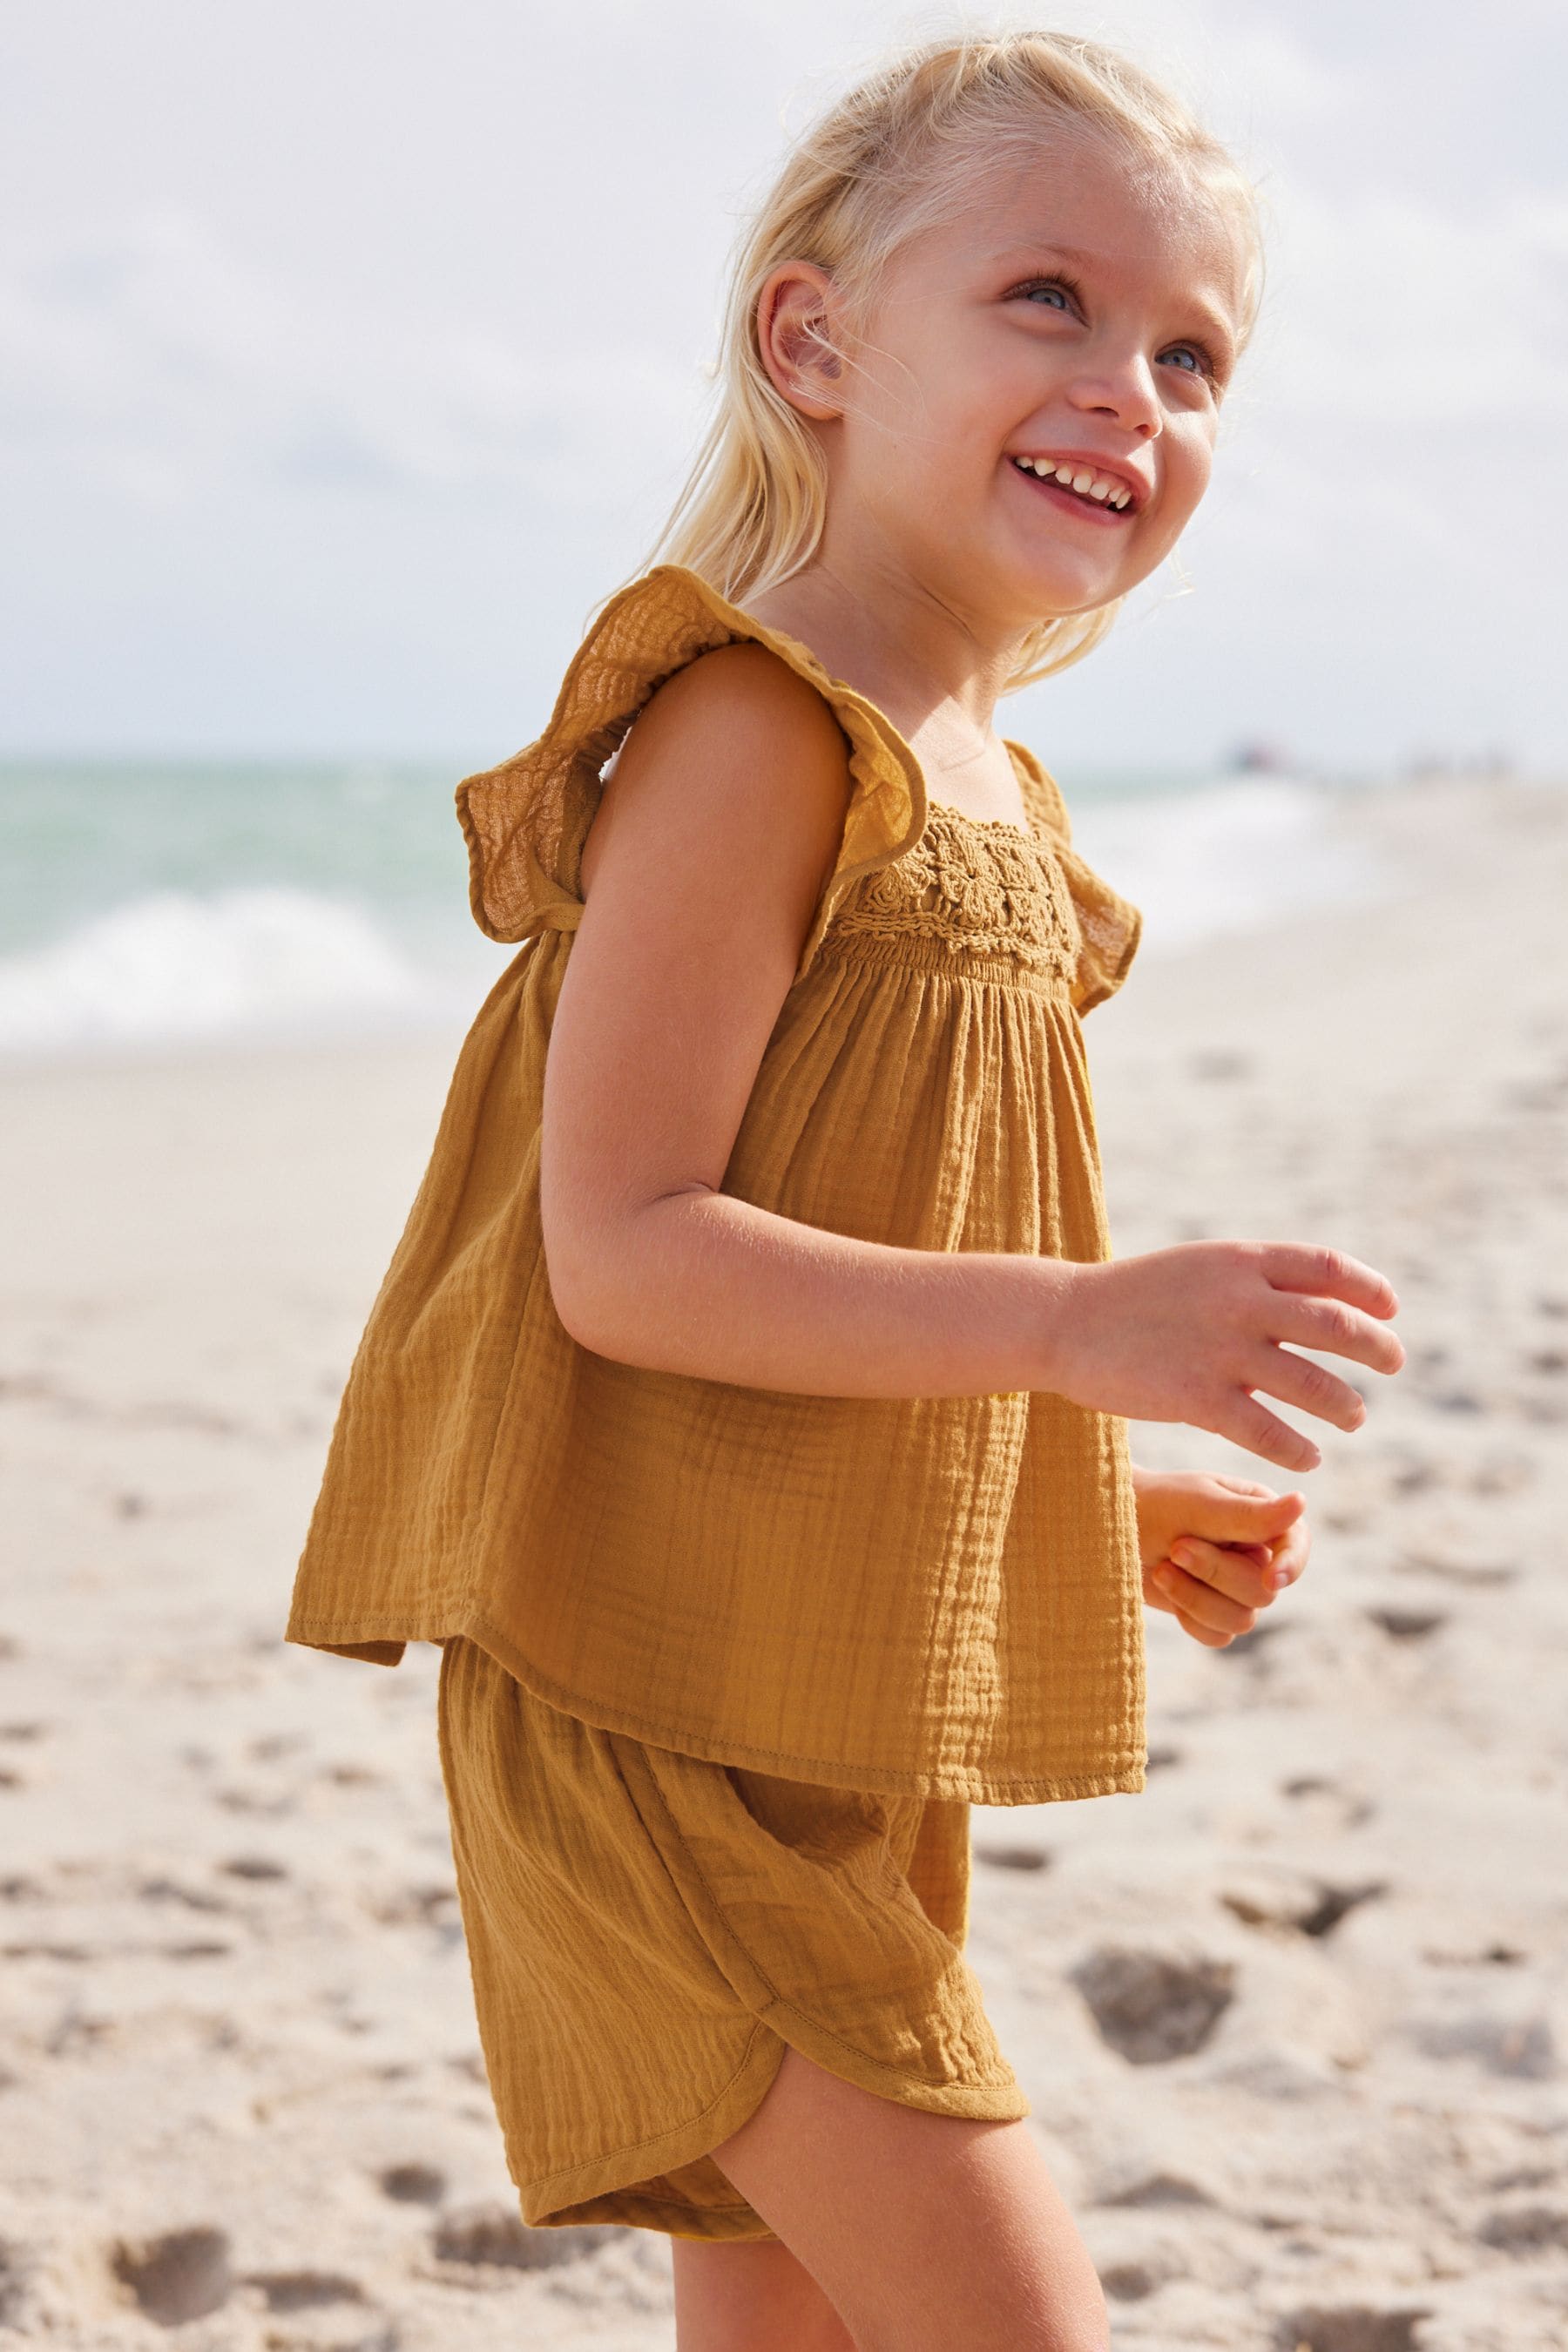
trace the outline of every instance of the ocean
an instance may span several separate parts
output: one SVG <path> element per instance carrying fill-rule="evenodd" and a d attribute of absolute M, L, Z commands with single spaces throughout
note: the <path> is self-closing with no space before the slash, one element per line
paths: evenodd
<path fill-rule="evenodd" d="M 0 1057 L 124 1053 L 237 1038 L 325 1039 L 466 1022 L 513 953 L 481 935 L 468 913 L 466 851 L 452 803 L 463 762 L 216 762 L 8 761 L 0 764 Z M 1053 769 L 1068 798 L 1081 854 L 1145 913 L 1145 958 L 1223 932 L 1243 932 L 1305 905 L 1377 894 L 1384 881 L 1335 832 L 1337 788 L 1275 772 Z"/>

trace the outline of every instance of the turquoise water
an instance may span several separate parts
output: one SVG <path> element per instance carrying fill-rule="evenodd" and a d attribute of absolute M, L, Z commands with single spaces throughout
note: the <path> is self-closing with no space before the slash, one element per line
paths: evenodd
<path fill-rule="evenodd" d="M 313 1033 L 467 1015 L 513 951 L 483 939 L 468 914 L 466 850 L 452 801 L 464 762 L 59 762 L 12 760 L 0 764 L 0 1053 L 48 1053 L 82 1045 L 125 1046 L 252 1030 Z M 1058 772 L 1085 856 L 1145 910 L 1148 940 L 1168 944 L 1259 920 L 1304 895 L 1342 895 L 1354 877 L 1333 869 L 1323 794 L 1289 780 L 1174 769 Z"/>
<path fill-rule="evenodd" d="M 436 765 L 71 763 L 12 761 L 0 763 L 0 954 L 43 943 L 92 913 L 160 889 L 202 893 L 244 885 L 279 885 L 353 898 L 384 912 L 397 930 L 416 934 L 442 924 L 451 906 L 467 917 L 466 853 L 452 799 L 463 768 Z"/>

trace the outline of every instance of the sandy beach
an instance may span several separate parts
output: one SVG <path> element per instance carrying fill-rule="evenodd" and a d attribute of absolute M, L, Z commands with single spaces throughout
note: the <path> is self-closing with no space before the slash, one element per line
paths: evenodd
<path fill-rule="evenodd" d="M 1071 1805 L 975 1811 L 972 1957 L 1045 2152 L 1101 2268 L 1120 2352 L 1558 2352 L 1568 2338 L 1568 792 L 1458 778 L 1339 795 L 1335 823 L 1393 877 L 1389 894 L 1149 959 L 1087 1025 L 1117 1251 L 1220 1234 L 1335 1242 L 1387 1272 L 1402 1296 L 1403 1375 L 1362 1374 L 1371 1415 L 1305 1479 L 1316 1542 L 1304 1579 L 1224 1652 L 1151 1615 L 1148 1790 Z M 11 1067 L 2 1075 L 0 1471 L 7 1538 L 0 1601 L 0 2340 L 219 2352 L 492 2352 L 500 2345 L 648 2352 L 673 2346 L 668 2242 L 652 2232 L 529 2232 L 519 2221 L 478 2049 L 435 1742 L 435 1649 L 389 1672 L 282 1643 L 292 1573 L 349 1358 L 426 1160 L 458 1040 L 447 1034 L 331 1048 L 238 1048 Z M 1299 1483 L 1210 1436 L 1137 1425 L 1137 1459 Z"/>

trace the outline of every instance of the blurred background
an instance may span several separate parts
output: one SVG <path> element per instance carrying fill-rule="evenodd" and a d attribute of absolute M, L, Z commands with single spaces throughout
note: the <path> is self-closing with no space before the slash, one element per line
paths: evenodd
<path fill-rule="evenodd" d="M 0 23 L 0 353 L 5 530 L 0 544 L 0 1051 L 454 1011 L 496 959 L 468 926 L 450 785 L 539 733 L 588 609 L 650 547 L 700 436 L 730 247 L 795 129 L 884 43 L 951 26 L 942 13 L 829 5 L 591 5 L 567 15 L 492 0 L 110 5 L 13 0 Z M 1479 40 L 1473 11 L 1305 5 L 1125 3 L 1054 19 L 1132 46 L 1226 137 L 1264 190 L 1270 272 L 1262 328 L 1226 412 L 1215 485 L 1184 541 L 1093 661 L 1010 702 L 1006 715 L 1081 805 L 1197 793 L 1175 828 L 1148 807 L 1093 832 L 1164 936 L 1202 929 L 1345 879 L 1342 860 L 1322 875 L 1301 778 L 1369 779 L 1430 766 L 1549 770 L 1565 754 L 1553 519 L 1564 514 L 1567 235 L 1559 98 L 1568 51 L 1561 10 L 1507 0 Z"/>
<path fill-rule="evenodd" d="M 521 2222 L 479 2055 L 433 1720 L 437 1654 L 415 1644 L 395 1674 L 283 1643 L 290 1583 L 349 1362 L 426 1163 L 461 1033 L 509 957 L 471 925 L 455 783 L 538 736 L 592 605 L 643 562 L 706 419 L 728 253 L 796 129 L 894 42 L 1028 20 L 833 0 L 502 6 L 498 0 L 6 0 L 0 24 L 0 2338 L 101 2352 L 492 2352 L 496 2342 L 647 2352 L 673 2343 L 668 2243 L 652 2231 L 529 2231 Z M 1559 553 L 1568 522 L 1568 20 L 1559 5 L 1321 0 L 1065 0 L 1046 21 L 1124 45 L 1194 104 L 1262 185 L 1269 252 L 1263 322 L 1224 413 L 1214 486 L 1179 549 L 1092 657 L 998 714 L 1063 783 L 1081 849 L 1147 918 L 1129 984 L 1088 1024 L 1112 1233 L 1121 1254 L 1222 1234 L 1333 1243 L 1393 1279 L 1409 1360 L 1352 1436 L 1317 1424 L 1307 1575 L 1223 1647 L 1148 1611 L 1148 1787 L 1120 1801 L 975 1811 L 971 1962 L 1104 2282 L 1121 2352 L 1561 2352 L 1568 2298 L 1565 1482 L 1568 1476 L 1568 708 Z M 1203 1431 L 1133 1425 L 1135 1460 L 1286 1482 Z"/>

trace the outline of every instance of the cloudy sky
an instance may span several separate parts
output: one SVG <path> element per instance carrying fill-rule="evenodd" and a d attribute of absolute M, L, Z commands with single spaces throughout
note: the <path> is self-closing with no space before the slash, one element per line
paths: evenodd
<path fill-rule="evenodd" d="M 891 42 L 974 26 L 1043 20 L 1125 44 L 1194 101 L 1264 186 L 1270 247 L 1266 319 L 1226 414 L 1214 488 L 1178 550 L 1100 652 L 999 714 L 1051 764 L 1201 763 L 1255 736 L 1335 772 L 1500 747 L 1528 769 L 1568 772 L 1562 541 L 1568 523 L 1568 162 L 1562 133 L 1568 19 L 1558 0 L 1112 0 L 1100 7 L 959 12 L 818 0 L 7 0 L 0 20 L 0 751 L 501 755 L 539 732 L 589 605 L 642 559 L 679 484 L 704 414 L 729 248 L 797 126 Z"/>

